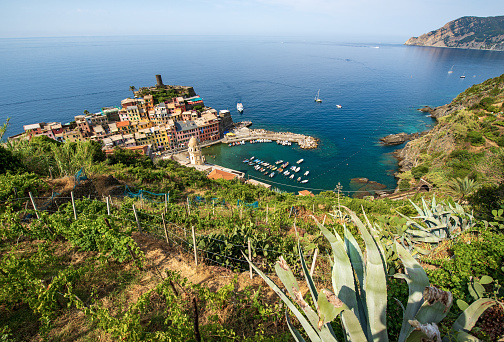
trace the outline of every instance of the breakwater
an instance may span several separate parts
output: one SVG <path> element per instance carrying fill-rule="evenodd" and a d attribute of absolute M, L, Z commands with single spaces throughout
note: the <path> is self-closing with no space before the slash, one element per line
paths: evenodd
<path fill-rule="evenodd" d="M 318 147 L 319 140 L 310 136 L 288 132 L 275 132 L 262 129 L 251 129 L 244 127 L 232 131 L 233 136 L 227 135 L 220 141 L 227 144 L 244 141 L 265 140 L 280 141 L 284 141 L 298 144 L 301 149 L 314 149 Z"/>

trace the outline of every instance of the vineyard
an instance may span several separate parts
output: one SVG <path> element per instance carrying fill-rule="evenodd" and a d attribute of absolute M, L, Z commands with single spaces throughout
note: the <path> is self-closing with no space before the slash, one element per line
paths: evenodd
<path fill-rule="evenodd" d="M 335 192 L 325 192 L 313 197 L 301 197 L 235 182 L 211 181 L 203 174 L 168 161 L 157 163 L 123 151 L 106 160 L 85 143 L 71 147 L 45 145 L 53 142 L 35 141 L 35 145 L 11 146 L 11 159 L 22 153 L 30 162 L 12 162 L 0 178 L 0 341 L 119 341 L 288 341 L 293 340 L 340 341 L 350 334 L 352 341 L 371 341 L 374 330 L 380 336 L 377 340 L 406 341 L 415 336 L 426 339 L 422 326 L 435 323 L 439 335 L 451 341 L 464 336 L 493 342 L 503 335 L 504 318 L 502 284 L 504 280 L 503 212 L 496 207 L 491 216 L 471 209 L 499 204 L 499 196 L 492 202 L 480 192 L 470 198 L 470 204 L 461 204 L 440 192 L 404 201 L 354 199 Z"/>

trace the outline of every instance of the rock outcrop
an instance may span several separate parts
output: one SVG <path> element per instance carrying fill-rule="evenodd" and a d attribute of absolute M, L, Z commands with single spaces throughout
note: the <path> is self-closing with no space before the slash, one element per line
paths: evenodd
<path fill-rule="evenodd" d="M 470 49 L 504 51 L 504 16 L 497 16 L 495 17 L 463 17 L 452 21 L 448 23 L 441 28 L 422 35 L 419 37 L 411 37 L 404 45 L 428 46 Z"/>
<path fill-rule="evenodd" d="M 391 134 L 387 136 L 380 139 L 380 140 L 384 145 L 389 146 L 399 145 L 404 143 L 404 142 L 416 139 L 425 134 L 426 133 L 414 133 L 410 134 L 406 133 L 400 133 L 396 134 Z"/>

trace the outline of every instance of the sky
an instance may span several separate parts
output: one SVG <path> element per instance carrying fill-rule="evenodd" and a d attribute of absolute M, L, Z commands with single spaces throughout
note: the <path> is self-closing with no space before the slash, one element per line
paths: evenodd
<path fill-rule="evenodd" d="M 300 0 L 150 0 L 138 1 L 124 0 L 120 1 L 100 0 L 75 1 L 71 0 L 2 0 L 0 27 L 0 38 L 82 36 L 153 35 L 241 35 L 264 36 L 307 36 L 322 39 L 352 37 L 365 37 L 378 41 L 396 40 L 402 42 L 413 36 L 418 36 L 441 27 L 449 21 L 465 16 L 495 16 L 504 15 L 504 0 Z"/>

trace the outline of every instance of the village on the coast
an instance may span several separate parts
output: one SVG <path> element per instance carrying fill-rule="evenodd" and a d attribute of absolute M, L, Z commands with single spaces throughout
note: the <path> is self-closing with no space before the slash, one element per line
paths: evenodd
<path fill-rule="evenodd" d="M 194 143 L 198 149 L 218 143 L 224 143 L 232 146 L 248 143 L 275 142 L 284 145 L 298 144 L 301 149 L 312 149 L 318 147 L 318 139 L 309 136 L 287 132 L 274 132 L 261 129 L 250 129 L 251 121 L 234 122 L 229 110 L 217 110 L 204 105 L 203 99 L 197 95 L 192 87 L 164 85 L 161 75 L 156 75 L 156 86 L 138 89 L 130 87 L 135 97 L 122 100 L 120 106 L 104 107 L 97 113 L 90 113 L 85 110 L 83 115 L 75 115 L 75 121 L 64 124 L 60 122 L 40 122 L 23 126 L 24 132 L 9 138 L 9 140 L 26 138 L 30 139 L 35 136 L 45 136 L 60 142 L 73 142 L 91 140 L 100 142 L 105 153 L 112 154 L 115 148 L 123 148 L 137 151 L 152 158 L 171 158 L 182 164 L 208 172 L 211 178 L 214 172 L 217 178 L 244 178 L 244 173 L 206 163 L 203 157 L 194 157 Z M 270 186 L 257 181 L 263 186 Z"/>

